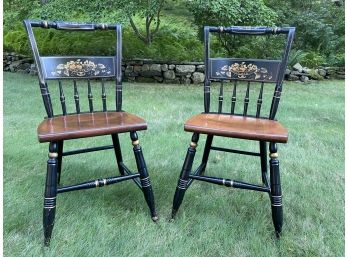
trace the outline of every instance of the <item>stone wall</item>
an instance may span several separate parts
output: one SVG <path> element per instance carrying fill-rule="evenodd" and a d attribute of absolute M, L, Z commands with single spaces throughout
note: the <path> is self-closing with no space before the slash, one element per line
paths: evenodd
<path fill-rule="evenodd" d="M 204 80 L 204 62 L 167 62 L 142 59 L 143 60 L 125 60 L 122 64 L 122 74 L 125 81 L 138 82 L 151 82 L 181 84 L 201 84 Z M 336 79 L 345 79 L 345 72 L 344 67 L 319 67 L 316 69 L 311 69 L 303 67 L 297 62 L 291 69 L 287 69 L 285 75 L 285 80 L 307 82 L 311 80 Z M 37 71 L 32 59 L 31 58 L 13 53 L 4 52 L 3 59 L 3 70 L 12 72 L 27 73 L 34 75 L 36 75 Z"/>

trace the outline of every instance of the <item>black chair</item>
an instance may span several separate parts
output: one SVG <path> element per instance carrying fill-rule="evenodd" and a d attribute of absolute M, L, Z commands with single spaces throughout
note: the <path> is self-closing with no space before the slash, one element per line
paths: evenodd
<path fill-rule="evenodd" d="M 273 222 L 277 236 L 281 233 L 283 220 L 282 198 L 277 147 L 277 143 L 286 143 L 288 139 L 288 132 L 275 118 L 282 90 L 283 80 L 289 54 L 295 31 L 294 27 L 282 28 L 256 27 L 208 27 L 204 27 L 205 61 L 204 104 L 204 113 L 192 117 L 184 124 L 184 131 L 193 132 L 192 140 L 185 159 L 176 190 L 173 202 L 172 217 L 174 218 L 182 202 L 185 192 L 194 180 L 197 180 L 230 187 L 266 192 L 270 195 Z M 284 51 L 280 60 L 222 58 L 210 58 L 209 33 L 214 33 L 227 35 L 260 36 L 269 36 L 282 34 L 286 36 Z M 256 156 L 260 157 L 261 165 L 261 174 L 263 185 L 256 185 L 228 179 L 204 176 L 210 151 L 211 150 Z M 259 141 L 260 152 L 252 152 L 212 146 L 214 136 L 218 136 Z M 273 83 L 275 87 L 268 116 L 262 118 L 260 114 L 263 101 L 263 92 L 265 83 Z M 192 166 L 200 134 L 206 134 L 207 138 L 201 163 L 196 170 L 192 172 Z M 256 106 L 256 113 L 252 114 L 248 113 L 250 86 L 256 82 L 261 85 Z M 237 99 L 236 90 L 238 81 L 244 81 L 246 87 L 243 112 L 238 114 L 235 107 Z M 211 81 L 220 81 L 218 104 L 218 112 L 210 112 Z M 231 82 L 231 107 L 228 113 L 222 111 L 224 95 L 224 82 Z M 268 182 L 267 165 L 267 144 L 269 144 L 270 158 L 270 183 Z"/>
<path fill-rule="evenodd" d="M 121 26 L 116 24 L 105 24 L 37 21 L 25 20 L 24 24 L 28 35 L 38 73 L 40 88 L 47 116 L 38 127 L 38 136 L 39 142 L 49 142 L 49 151 L 47 165 L 47 173 L 44 197 L 43 222 L 45 245 L 49 245 L 54 224 L 57 194 L 77 190 L 100 187 L 132 179 L 143 192 L 146 201 L 149 207 L 153 221 L 158 219 L 155 208 L 153 193 L 146 165 L 136 131 L 147 129 L 147 124 L 141 117 L 122 111 L 122 75 L 121 71 L 122 49 L 122 37 Z M 49 29 L 76 31 L 115 30 L 117 39 L 115 56 L 40 56 L 33 31 L 33 27 Z M 62 164 L 62 157 L 71 155 L 103 150 L 114 149 L 118 167 L 121 176 L 116 176 L 89 181 L 74 185 L 59 187 Z M 63 142 L 67 140 L 89 137 L 101 136 L 104 135 L 111 135 L 113 144 L 105 146 L 82 149 L 67 152 L 63 152 Z M 123 162 L 118 134 L 129 132 L 132 143 L 138 171 L 137 173 L 132 173 Z M 52 102 L 47 83 L 50 79 L 58 81 L 56 90 L 59 91 L 62 114 L 56 115 L 59 111 L 53 110 Z M 80 97 L 78 91 L 77 80 L 88 80 L 84 83 L 88 88 L 88 97 L 89 111 L 83 113 L 80 109 Z M 115 106 L 107 110 L 106 94 L 104 82 L 106 78 L 115 80 Z M 68 111 L 63 90 L 63 81 L 68 81 L 73 84 L 74 92 L 75 110 Z M 94 110 L 92 90 L 91 83 L 101 83 L 101 101 L 103 108 L 102 112 Z"/>

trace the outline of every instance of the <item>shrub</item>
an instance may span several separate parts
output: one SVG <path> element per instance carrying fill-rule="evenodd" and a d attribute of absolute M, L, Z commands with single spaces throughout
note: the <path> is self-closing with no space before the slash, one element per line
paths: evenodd
<path fill-rule="evenodd" d="M 317 67 L 321 65 L 325 64 L 325 58 L 318 53 L 314 52 L 308 52 L 310 53 L 305 53 L 307 54 L 303 57 L 302 62 L 301 64 L 306 66 L 309 67 Z"/>

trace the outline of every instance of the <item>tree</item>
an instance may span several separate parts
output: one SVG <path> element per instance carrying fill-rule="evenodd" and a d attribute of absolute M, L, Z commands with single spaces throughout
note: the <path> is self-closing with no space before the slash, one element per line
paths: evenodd
<path fill-rule="evenodd" d="M 47 16 L 59 17 L 63 17 L 69 13 L 65 9 L 75 10 L 80 13 L 86 14 L 83 17 L 89 16 L 92 21 L 107 22 L 113 21 L 114 22 L 123 22 L 128 20 L 137 37 L 145 43 L 145 44 L 150 45 L 155 35 L 159 31 L 160 23 L 160 16 L 165 0 L 135 0 L 131 1 L 127 0 L 109 0 L 107 6 L 104 2 L 96 1 L 80 1 L 57 0 L 49 2 L 42 7 Z M 145 24 L 144 31 L 140 29 L 143 20 Z"/>
<path fill-rule="evenodd" d="M 130 3 L 127 1 L 128 5 L 125 5 L 125 10 L 130 23 L 132 27 L 138 38 L 142 40 L 145 44 L 150 45 L 153 39 L 154 35 L 158 32 L 160 24 L 160 14 L 164 4 L 164 0 L 136 0 Z M 138 15 L 145 18 L 145 34 L 141 32 L 137 26 L 134 21 L 134 16 Z M 151 29 L 152 24 L 155 24 L 155 28 Z"/>
<path fill-rule="evenodd" d="M 263 0 L 242 0 L 244 1 L 236 0 L 193 0 L 188 3 L 188 6 L 194 16 L 194 20 L 198 27 L 200 38 L 203 38 L 202 32 L 205 25 L 216 26 L 269 26 L 274 25 L 277 18 L 276 13 L 270 8 L 266 6 Z M 232 39 L 229 35 L 221 34 L 219 38 L 220 43 L 224 48 L 228 54 L 236 56 L 238 51 L 245 57 L 249 54 L 255 54 L 255 47 L 261 46 L 263 44 L 257 38 L 252 42 L 246 42 L 243 39 L 239 38 Z M 247 53 L 248 49 L 254 49 L 253 53 Z M 240 47 L 240 45 L 246 45 L 250 46 L 253 45 L 253 47 Z M 263 50 L 259 47 L 261 52 Z"/>

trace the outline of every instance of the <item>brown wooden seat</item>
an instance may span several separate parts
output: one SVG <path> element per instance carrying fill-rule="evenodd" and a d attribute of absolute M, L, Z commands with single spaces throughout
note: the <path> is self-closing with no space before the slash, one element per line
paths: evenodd
<path fill-rule="evenodd" d="M 185 123 L 184 127 L 185 131 L 229 137 L 254 140 L 269 141 L 273 142 L 286 143 L 288 139 L 288 131 L 279 122 L 272 120 L 241 116 L 234 115 L 216 114 L 207 113 L 209 114 L 199 114 L 192 117 Z"/>
<path fill-rule="evenodd" d="M 48 142 L 53 141 L 96 136 L 135 131 L 146 130 L 147 126 L 145 120 L 133 114 L 125 112 L 112 112 L 102 112 L 90 113 L 76 114 L 64 116 L 59 116 L 52 118 L 48 118 L 41 122 L 41 123 L 38 127 L 38 138 L 40 142 Z"/>

